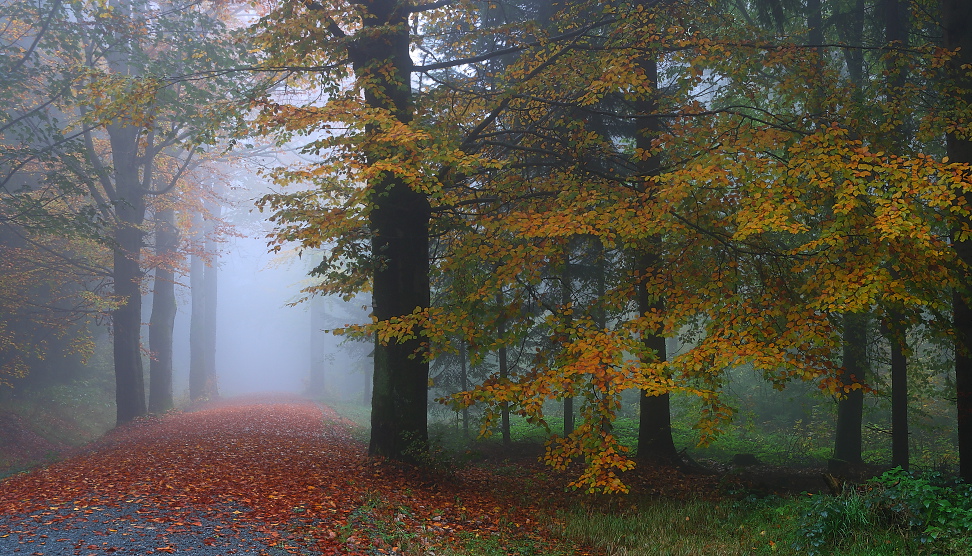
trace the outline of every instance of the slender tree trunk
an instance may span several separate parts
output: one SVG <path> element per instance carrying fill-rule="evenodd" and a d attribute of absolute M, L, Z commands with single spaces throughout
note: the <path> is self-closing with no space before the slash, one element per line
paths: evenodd
<path fill-rule="evenodd" d="M 838 402 L 834 457 L 838 462 L 855 464 L 862 462 L 862 440 L 863 394 L 862 389 L 854 389 L 844 395 Z M 866 366 L 866 341 L 867 313 L 845 313 L 843 327 L 843 354 L 842 369 L 839 376 L 841 383 L 846 386 L 864 382 Z"/>
<path fill-rule="evenodd" d="M 903 327 L 903 319 L 899 312 L 891 312 L 886 335 L 890 343 L 891 365 L 891 424 L 892 450 L 891 465 L 907 470 L 910 464 L 909 448 L 908 393 L 906 342 L 905 331 Z"/>
<path fill-rule="evenodd" d="M 215 368 L 216 344 L 217 277 L 218 275 L 216 245 L 213 237 L 214 225 L 210 222 L 206 222 L 200 214 L 194 218 L 193 226 L 196 231 L 195 241 L 196 249 L 201 249 L 213 259 L 208 264 L 201 254 L 194 254 L 191 259 L 190 270 L 190 283 L 192 307 L 190 321 L 190 360 L 189 381 L 190 399 L 194 401 L 215 398 L 218 394 Z M 219 207 L 210 205 L 209 210 L 214 217 L 218 215 Z"/>
<path fill-rule="evenodd" d="M 205 335 L 207 326 L 205 304 L 205 261 L 200 254 L 194 252 L 191 257 L 190 268 L 190 282 L 191 304 L 189 349 L 190 353 L 189 380 L 189 394 L 192 401 L 205 399 L 207 374 L 206 370 Z M 201 250 L 204 244 L 203 235 L 204 222 L 201 214 L 196 214 L 193 220 L 194 238 L 194 247 L 196 251 Z"/>
<path fill-rule="evenodd" d="M 429 258 L 429 236 L 430 206 L 425 194 L 416 191 L 392 172 L 385 172 L 371 180 L 369 224 L 374 258 L 373 295 L 374 316 L 380 322 L 410 314 L 417 308 L 427 308 L 430 303 Z M 407 447 L 427 446 L 427 396 L 429 368 L 419 331 L 415 331 L 414 338 L 402 341 L 377 342 L 375 351 L 370 454 L 408 460 Z M 410 75 L 412 66 L 409 50 L 410 42 L 407 8 L 410 4 L 396 0 L 361 0 L 364 30 L 358 33 L 359 39 L 348 48 L 355 74 L 364 85 L 364 98 L 369 107 L 386 112 L 400 122 L 409 123 L 412 118 Z M 365 149 L 367 162 L 372 165 L 388 157 L 387 147 L 368 145 Z M 367 124 L 366 135 L 380 132 L 375 124 Z"/>
<path fill-rule="evenodd" d="M 892 466 L 899 466 L 906 470 L 910 467 L 908 409 L 907 346 L 907 325 L 901 311 L 891 310 L 885 328 L 891 348 L 891 396 Z M 903 0 L 885 0 L 883 7 L 885 18 L 885 40 L 892 48 L 905 48 L 908 44 L 909 22 L 908 3 Z M 907 74 L 903 66 L 895 64 L 902 56 L 891 53 L 887 69 L 889 90 L 896 96 L 900 96 L 900 91 L 906 82 Z M 899 152 L 907 142 L 909 133 L 907 124 L 902 123 L 896 130 L 892 139 L 895 152 Z"/>
<path fill-rule="evenodd" d="M 502 314 L 504 310 L 504 300 L 502 291 L 496 294 L 497 309 L 502 315 L 498 318 L 497 327 L 497 335 L 500 342 L 500 346 L 498 352 L 498 357 L 499 373 L 500 379 L 505 380 L 509 378 L 507 351 L 505 343 L 505 318 Z M 501 404 L 501 432 L 503 445 L 508 447 L 511 443 L 510 424 L 510 414 L 508 401 Z"/>
<path fill-rule="evenodd" d="M 323 397 L 325 393 L 325 370 L 323 332 L 325 315 L 323 305 L 323 299 L 316 297 L 310 300 L 310 373 L 308 379 L 307 393 L 312 397 Z"/>
<path fill-rule="evenodd" d="M 573 297 L 572 290 L 572 279 L 570 270 L 571 262 L 571 241 L 568 239 L 564 254 L 564 264 L 561 279 L 562 283 L 561 290 L 562 297 L 561 301 L 561 305 L 566 311 L 570 305 Z M 563 435 L 566 436 L 572 433 L 575 427 L 574 402 L 573 396 L 566 396 L 563 400 L 563 411 L 564 415 L 563 426 Z M 566 318 L 568 325 L 572 322 L 572 317 L 569 313 Z"/>
<path fill-rule="evenodd" d="M 205 319 L 204 336 L 205 372 L 204 397 L 211 399 L 218 397 L 218 379 L 216 369 L 217 343 L 218 290 L 219 260 L 218 246 L 215 237 L 215 222 L 208 222 L 206 240 L 206 252 L 210 254 L 211 263 L 204 268 L 204 301 Z M 221 206 L 211 202 L 209 211 L 213 218 L 219 218 Z"/>
<path fill-rule="evenodd" d="M 955 357 L 958 438 L 960 465 L 960 477 L 972 483 L 972 305 L 972 279 L 966 270 L 964 274 L 964 288 L 953 293 L 953 315 L 956 334 Z M 972 104 L 972 81 L 962 67 L 972 64 L 972 6 L 966 0 L 943 0 L 944 47 L 949 50 L 958 50 L 958 54 L 950 60 L 950 74 L 962 91 L 960 99 L 955 99 L 958 103 L 966 105 Z M 972 164 L 972 140 L 950 133 L 947 137 L 947 151 L 951 162 Z M 972 241 L 956 235 L 953 244 L 958 256 L 965 265 L 972 265 Z M 954 224 L 955 231 L 964 226 L 972 226 L 972 218 L 962 216 Z M 955 202 L 966 207 L 972 202 L 972 195 L 966 193 Z"/>
<path fill-rule="evenodd" d="M 464 338 L 460 338 L 459 342 L 460 368 L 460 386 L 462 391 L 467 391 L 469 387 L 468 381 L 467 360 L 467 346 Z M 462 409 L 463 432 L 465 438 L 469 439 L 469 407 L 464 405 Z"/>
<path fill-rule="evenodd" d="M 153 357 L 150 363 L 150 382 L 148 410 L 153 413 L 162 413 L 173 408 L 172 372 L 173 342 L 173 329 L 177 310 L 174 286 L 174 274 L 169 263 L 175 252 L 178 240 L 178 233 L 175 227 L 173 209 L 168 208 L 159 212 L 156 218 L 155 232 L 156 236 L 156 251 L 162 261 L 155 271 L 152 309 L 149 331 L 149 344 Z"/>

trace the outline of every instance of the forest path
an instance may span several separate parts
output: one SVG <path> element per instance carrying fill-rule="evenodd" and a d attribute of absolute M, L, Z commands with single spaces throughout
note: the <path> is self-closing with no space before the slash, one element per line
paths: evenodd
<path fill-rule="evenodd" d="M 500 527 L 525 524 L 524 533 L 537 525 L 536 515 L 491 495 L 496 489 L 495 479 L 472 467 L 442 484 L 412 469 L 366 458 L 366 447 L 352 437 L 350 424 L 331 410 L 300 399 L 279 399 L 268 402 L 247 398 L 210 405 L 195 411 L 147 418 L 115 430 L 74 457 L 0 482 L 0 554 L 67 555 L 187 553 L 197 555 L 357 554 L 400 553 L 395 541 L 408 537 L 416 548 L 433 547 L 457 534 L 496 533 Z"/>

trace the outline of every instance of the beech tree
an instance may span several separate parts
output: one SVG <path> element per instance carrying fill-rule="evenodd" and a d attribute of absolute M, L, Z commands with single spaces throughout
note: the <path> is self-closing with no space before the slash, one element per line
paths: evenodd
<path fill-rule="evenodd" d="M 142 256 L 146 233 L 144 222 L 152 198 L 173 190 L 202 143 L 215 141 L 217 125 L 231 131 L 237 115 L 235 101 L 247 98 L 247 81 L 241 73 L 227 73 L 226 68 L 240 64 L 241 48 L 228 40 L 228 32 L 219 18 L 220 5 L 125 1 L 111 2 L 14 2 L 3 5 L 11 30 L 31 29 L 5 46 L 23 55 L 3 60 L 30 85 L 25 103 L 5 114 L 4 140 L 18 155 L 3 158 L 4 180 L 44 170 L 64 184 L 73 182 L 70 203 L 62 205 L 61 222 L 89 223 L 87 235 L 109 249 L 112 257 L 106 273 L 112 285 L 110 303 L 97 307 L 100 312 L 110 311 L 112 317 L 118 422 L 123 423 L 146 412 L 140 341 Z M 40 188 L 32 187 L 29 195 L 11 195 L 9 199 L 41 201 Z"/>
<path fill-rule="evenodd" d="M 287 139 L 307 135 L 304 151 L 321 161 L 276 171 L 280 183 L 311 182 L 314 188 L 264 198 L 280 227 L 278 242 L 297 241 L 312 249 L 327 245 L 331 254 L 316 271 L 325 280 L 307 293 L 351 293 L 373 287 L 376 322 L 347 332 L 376 335 L 373 452 L 401 458 L 409 440 L 424 441 L 426 358 L 465 345 L 472 356 L 497 349 L 495 319 L 502 319 L 506 338 L 516 338 L 542 323 L 557 346 L 511 376 L 494 376 L 451 399 L 458 407 L 485 404 L 483 432 L 508 408 L 550 431 L 543 403 L 572 396 L 580 405 L 580 423 L 565 436 L 552 436 L 544 460 L 559 469 L 580 458 L 586 467 L 571 485 L 592 490 L 625 490 L 621 474 L 635 463 L 610 427 L 626 390 L 639 390 L 658 407 L 643 410 L 647 425 L 660 430 L 657 455 L 674 453 L 662 408 L 671 392 L 692 393 L 700 403 L 697 427 L 703 441 L 713 438 L 733 412 L 719 394 L 728 369 L 751 365 L 779 388 L 791 380 L 816 381 L 825 392 L 843 396 L 865 388 L 860 381 L 840 380 L 842 315 L 869 314 L 875 307 L 892 306 L 917 314 L 941 314 L 948 304 L 940 288 L 959 286 L 954 253 L 943 231 L 968 210 L 958 201 L 969 187 L 967 168 L 921 152 L 889 152 L 877 136 L 894 128 L 901 109 L 900 92 L 873 93 L 879 79 L 854 86 L 842 78 L 847 69 L 825 44 L 807 44 L 805 29 L 769 33 L 734 12 L 694 3 L 572 3 L 559 7 L 549 28 L 529 21 L 488 28 L 474 4 L 363 4 L 274 5 L 259 28 L 270 65 L 290 67 L 327 96 L 300 104 L 269 97 L 258 125 Z M 626 266 L 603 287 L 604 325 L 562 303 L 542 303 L 550 270 L 562 265 L 564 245 L 578 234 L 593 238 L 606 250 L 623 254 Z M 428 274 L 467 278 L 469 284 L 446 304 L 430 306 Z M 913 67 L 938 67 L 948 56 L 928 45 L 908 51 Z M 682 335 L 692 347 L 670 358 L 664 351 L 664 339 Z M 638 133 L 602 133 L 594 123 L 604 117 L 620 122 Z M 491 51 L 475 50 L 484 32 L 502 38 Z M 927 117 L 924 134 L 947 129 L 946 119 Z M 429 231 L 444 241 L 429 264 Z M 408 59 L 409 43 L 430 60 L 418 65 Z M 544 309 L 539 315 L 523 310 L 528 299 Z M 463 271 L 476 264 L 493 270 L 482 275 Z M 400 304 L 385 312 L 393 291 Z M 497 56 L 508 56 L 501 66 L 488 63 Z"/>

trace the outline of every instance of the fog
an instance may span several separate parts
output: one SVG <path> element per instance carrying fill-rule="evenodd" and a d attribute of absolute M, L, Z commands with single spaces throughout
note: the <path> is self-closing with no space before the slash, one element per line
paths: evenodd
<path fill-rule="evenodd" d="M 293 249 L 270 254 L 266 237 L 272 227 L 257 210 L 252 210 L 255 184 L 249 183 L 244 199 L 234 201 L 224 214 L 225 221 L 233 226 L 234 234 L 221 242 L 219 258 L 216 346 L 216 371 L 220 396 L 229 396 L 267 392 L 279 392 L 361 399 L 366 393 L 365 381 L 370 379 L 370 347 L 360 342 L 348 342 L 328 331 L 347 324 L 364 322 L 368 316 L 367 300 L 347 303 L 335 298 L 315 297 L 310 301 L 294 304 L 301 296 L 300 290 L 312 282 L 308 273 L 320 255 L 304 253 L 301 257 Z M 174 392 L 177 402 L 188 400 L 190 295 L 188 287 L 179 288 L 174 345 Z M 316 382 L 310 378 L 315 367 L 319 373 Z M 182 277 L 181 283 L 188 286 L 188 277 Z"/>

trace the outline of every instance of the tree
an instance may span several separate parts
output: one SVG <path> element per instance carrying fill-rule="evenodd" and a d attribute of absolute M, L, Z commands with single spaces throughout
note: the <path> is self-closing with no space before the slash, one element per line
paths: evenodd
<path fill-rule="evenodd" d="M 357 6 L 284 7 L 264 19 L 264 49 L 275 55 L 299 43 L 304 60 L 273 58 L 273 64 L 326 72 L 326 102 L 292 105 L 269 98 L 260 125 L 296 134 L 333 133 L 307 142 L 304 152 L 322 160 L 275 173 L 282 183 L 311 180 L 314 189 L 265 198 L 280 226 L 279 241 L 298 240 L 307 248 L 331 247 L 331 254 L 316 271 L 325 281 L 311 291 L 345 294 L 367 288 L 370 276 L 376 302 L 375 324 L 348 331 L 375 334 L 379 345 L 408 346 L 398 370 L 418 368 L 417 359 L 455 348 L 456 336 L 475 354 L 500 348 L 490 333 L 501 318 L 509 341 L 543 329 L 551 346 L 513 376 L 494 376 L 451 399 L 459 406 L 485 404 L 485 428 L 507 407 L 549 431 L 543 402 L 572 397 L 580 403 L 580 423 L 566 436 L 552 436 L 544 459 L 557 468 L 583 458 L 586 467 L 571 485 L 594 490 L 624 490 L 620 474 L 635 464 L 610 427 L 626 390 L 641 390 L 660 407 L 672 391 L 694 394 L 700 409 L 697 427 L 704 442 L 733 414 L 719 394 L 728 369 L 751 365 L 778 388 L 795 379 L 817 381 L 824 391 L 845 396 L 863 388 L 859 381 L 839 381 L 841 315 L 866 314 L 883 303 L 930 315 L 944 307 L 940 286 L 953 284 L 951 250 L 941 232 L 966 181 L 955 169 L 926 154 L 887 153 L 868 128 L 893 120 L 893 103 L 864 101 L 881 95 L 857 94 L 843 76 L 847 69 L 825 44 L 808 44 L 802 31 L 780 38 L 710 5 L 575 2 L 562 7 L 550 28 L 522 21 L 489 28 L 479 10 L 433 4 L 414 18 L 411 36 L 404 16 L 372 4 L 364 17 Z M 556 301 L 562 291 L 551 278 L 570 236 L 588 236 L 630 263 L 598 289 L 606 327 Z M 436 306 L 411 300 L 396 314 L 380 313 L 379 300 L 395 286 L 427 291 L 421 272 L 468 278 L 469 287 Z M 393 412 L 377 392 L 384 360 L 376 362 L 377 453 L 384 453 Z M 382 226 L 398 223 L 398 238 L 436 236 L 435 258 L 428 267 L 428 251 L 385 239 Z M 666 409 L 647 421 L 662 431 L 659 454 L 672 454 Z M 410 377 L 409 410 L 425 411 L 417 372 Z M 664 339 L 683 336 L 692 347 L 671 357 L 664 353 Z M 414 66 L 406 59 L 409 39 L 433 61 Z M 345 53 L 353 63 L 354 85 L 345 90 L 340 84 Z M 602 132 L 596 121 L 605 119 L 641 133 Z M 484 32 L 503 39 L 485 53 L 474 50 Z M 307 24 L 328 30 L 329 41 L 304 36 Z M 381 203 L 385 197 L 413 210 L 407 218 Z M 367 61 L 383 62 L 383 73 L 370 73 Z M 930 59 L 932 50 L 916 50 L 916 63 Z M 492 273 L 468 273 L 481 265 Z M 424 77 L 409 81 L 407 69 Z"/>
<path fill-rule="evenodd" d="M 159 260 L 155 269 L 151 313 L 149 329 L 149 345 L 153 356 L 150 361 L 148 411 L 154 413 L 162 413 L 173 408 L 172 362 L 173 328 L 176 315 L 175 278 L 173 259 L 178 246 L 180 234 L 176 227 L 174 207 L 168 206 L 155 212 L 155 253 Z"/>
<path fill-rule="evenodd" d="M 241 54 L 226 39 L 226 29 L 217 16 L 200 5 L 172 5 L 165 11 L 150 3 L 126 0 L 108 4 L 72 4 L 73 25 L 79 30 L 74 51 L 67 52 L 86 67 L 85 102 L 80 104 L 87 156 L 94 168 L 97 181 L 88 188 L 99 207 L 102 218 L 113 223 L 113 255 L 112 276 L 117 305 L 112 313 L 116 390 L 117 421 L 123 423 L 146 413 L 140 342 L 143 224 L 149 197 L 171 191 L 197 153 L 197 145 L 214 137 L 214 124 L 232 122 L 226 110 L 227 98 L 246 98 L 245 83 L 225 72 L 226 65 L 235 65 Z M 180 80 L 174 77 L 193 73 L 210 76 L 204 80 Z M 174 169 L 170 174 L 159 173 L 163 158 L 169 159 L 165 166 Z M 204 40 L 182 41 L 187 34 Z"/>
<path fill-rule="evenodd" d="M 971 200 L 969 192 L 955 197 L 955 205 L 960 211 L 953 224 L 953 245 L 959 260 L 962 280 L 954 292 L 953 303 L 953 316 L 956 333 L 955 360 L 956 397 L 957 401 L 960 474 L 965 480 L 972 480 L 972 351 L 972 301 L 970 301 L 968 268 L 972 263 L 972 238 L 968 237 L 972 220 L 965 214 Z M 942 21 L 944 29 L 944 47 L 954 53 L 949 62 L 947 88 L 949 107 L 953 114 L 963 114 L 972 102 L 972 79 L 967 68 L 972 62 L 972 11 L 967 4 L 956 0 L 943 1 Z M 949 160 L 956 165 L 972 165 L 972 139 L 967 126 L 953 126 L 947 132 L 947 148 Z M 965 168 L 958 166 L 955 172 L 962 172 Z"/>

